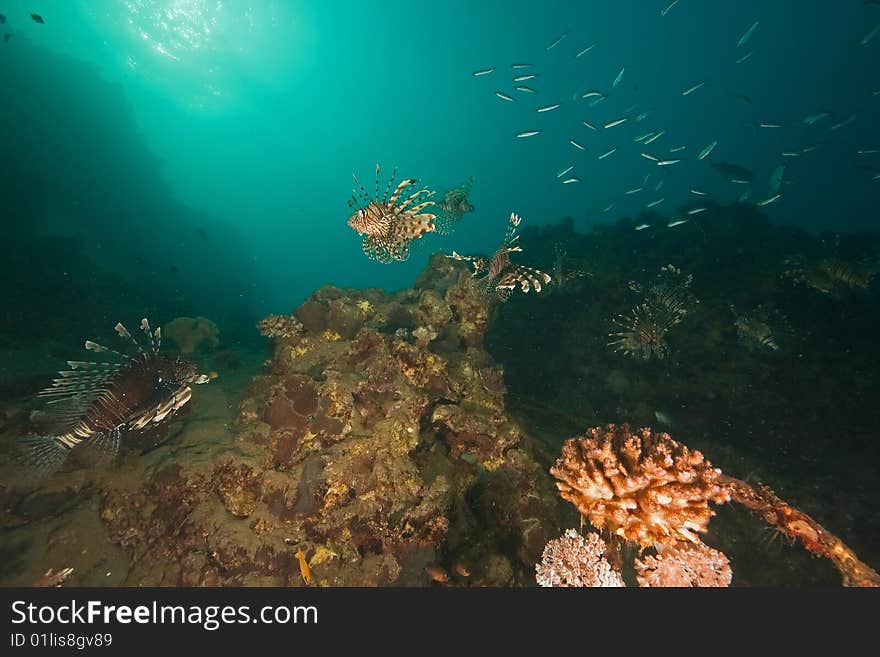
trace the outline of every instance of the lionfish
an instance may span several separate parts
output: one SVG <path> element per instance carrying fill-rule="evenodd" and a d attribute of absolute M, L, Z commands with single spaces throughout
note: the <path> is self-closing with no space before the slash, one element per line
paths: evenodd
<path fill-rule="evenodd" d="M 379 200 L 379 178 L 380 168 L 377 163 L 375 195 L 371 198 L 357 177 L 353 176 L 358 189 L 353 191 L 353 197 L 348 201 L 349 207 L 357 207 L 357 211 L 348 218 L 348 225 L 364 237 L 363 250 L 368 257 L 382 263 L 406 260 L 409 256 L 409 243 L 428 232 L 435 231 L 435 214 L 422 212 L 426 208 L 436 204 L 430 200 L 434 193 L 424 188 L 416 190 L 401 200 L 404 191 L 418 182 L 414 179 L 403 179 L 389 196 L 396 172 L 395 168 L 382 196 Z"/>
<path fill-rule="evenodd" d="M 511 213 L 504 240 L 491 258 L 476 256 L 462 256 L 453 251 L 452 255 L 445 256 L 452 259 L 470 262 L 474 268 L 473 277 L 480 277 L 487 293 L 494 292 L 502 302 L 506 301 L 518 283 L 523 292 L 527 293 L 533 288 L 536 293 L 542 291 L 542 285 L 551 282 L 551 276 L 537 269 L 512 263 L 509 255 L 514 252 L 521 252 L 522 248 L 517 243 L 519 236 L 515 233 L 522 219 L 515 213 Z"/>
<path fill-rule="evenodd" d="M 622 330 L 610 333 L 609 337 L 614 339 L 608 343 L 614 350 L 629 356 L 648 360 L 652 358 L 663 359 L 669 354 L 669 348 L 664 338 L 672 328 L 683 320 L 688 311 L 688 306 L 692 299 L 689 290 L 692 279 L 691 275 L 683 276 L 680 270 L 672 265 L 662 266 L 654 282 L 646 287 L 635 283 L 630 283 L 630 289 L 646 294 L 643 301 L 631 310 L 628 316 L 620 315 L 611 321 Z"/>
<path fill-rule="evenodd" d="M 473 185 L 473 178 L 469 177 L 467 181 L 455 188 L 449 190 L 444 194 L 443 198 L 436 206 L 437 211 L 436 230 L 439 234 L 445 235 L 452 233 L 464 215 L 473 211 L 474 207 L 468 197 Z"/>
<path fill-rule="evenodd" d="M 32 435 L 24 437 L 21 442 L 23 462 L 39 474 L 48 475 L 60 467 L 73 449 L 80 445 L 90 448 L 98 455 L 109 460 L 117 454 L 121 437 L 127 434 L 145 431 L 170 418 L 190 400 L 192 392 L 191 386 L 206 383 L 210 377 L 196 373 L 196 365 L 183 359 L 160 354 L 161 327 L 152 332 L 147 319 L 142 319 L 140 327 L 150 342 L 146 351 L 120 322 L 115 327 L 117 334 L 136 348 L 136 355 L 129 355 L 87 340 L 84 349 L 98 353 L 110 353 L 123 362 L 67 361 L 70 369 L 61 371 L 51 385 L 36 395 L 47 400 L 48 410 L 39 414 L 40 420 L 52 427 L 52 435 Z"/>
<path fill-rule="evenodd" d="M 785 315 L 777 309 L 760 305 L 749 314 L 741 315 L 736 311 L 735 307 L 731 305 L 731 310 L 735 315 L 734 326 L 737 332 L 738 341 L 749 350 L 756 352 L 764 350 L 779 351 L 784 339 L 790 337 L 792 330 Z"/>

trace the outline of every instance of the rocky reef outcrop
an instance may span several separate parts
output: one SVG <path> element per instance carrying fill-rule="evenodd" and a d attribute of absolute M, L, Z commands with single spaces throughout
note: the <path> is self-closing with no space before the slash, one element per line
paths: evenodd
<path fill-rule="evenodd" d="M 126 582 L 130 585 L 302 585 L 295 549 L 303 549 L 315 585 L 425 585 L 435 582 L 464 585 L 533 584 L 533 570 L 546 542 L 557 534 L 565 509 L 546 473 L 551 459 L 506 413 L 504 373 L 482 346 L 492 307 L 465 265 L 436 255 L 413 287 L 390 295 L 380 290 L 318 289 L 287 321 L 277 317 L 260 328 L 269 333 L 275 350 L 263 373 L 252 381 L 237 411 L 235 444 L 218 457 L 195 465 L 180 460 L 156 469 L 144 485 L 106 490 L 99 511 L 111 538 L 131 555 L 133 563 Z"/>

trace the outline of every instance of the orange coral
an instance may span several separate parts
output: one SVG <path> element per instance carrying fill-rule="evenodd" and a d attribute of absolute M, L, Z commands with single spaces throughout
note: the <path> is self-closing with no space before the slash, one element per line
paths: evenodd
<path fill-rule="evenodd" d="M 568 439 L 563 446 L 562 455 L 551 469 L 562 497 L 572 503 L 596 528 L 606 528 L 625 539 L 645 547 L 655 544 L 670 544 L 680 541 L 699 542 L 696 532 L 704 532 L 713 513 L 709 506 L 709 502 L 722 503 L 729 501 L 730 495 L 718 482 L 720 470 L 714 469 L 699 451 L 692 451 L 675 441 L 667 433 L 655 433 L 646 427 L 632 434 L 629 425 L 590 429 L 585 437 Z"/>
<path fill-rule="evenodd" d="M 638 584 L 642 587 L 728 587 L 732 579 L 732 572 L 727 557 L 722 553 L 701 543 L 695 544 L 681 544 L 659 550 L 657 556 L 647 556 L 643 561 L 635 560 Z"/>

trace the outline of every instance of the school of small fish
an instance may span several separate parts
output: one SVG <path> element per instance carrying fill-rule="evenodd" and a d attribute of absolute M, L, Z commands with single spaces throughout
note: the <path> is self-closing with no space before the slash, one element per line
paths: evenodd
<path fill-rule="evenodd" d="M 524 101 L 524 92 L 541 100 L 542 88 L 559 69 L 567 71 L 576 66 L 585 68 L 571 91 L 560 94 L 554 84 L 554 93 L 529 108 L 542 117 L 540 122 L 514 135 L 518 139 L 540 136 L 541 149 L 546 149 L 546 140 L 564 138 L 568 145 L 606 166 L 630 166 L 641 175 L 646 164 L 656 167 L 640 185 L 629 184 L 615 194 L 613 188 L 604 191 L 610 195 L 596 204 L 604 212 L 610 211 L 620 199 L 652 188 L 657 192 L 674 175 L 687 195 L 709 196 L 692 178 L 689 185 L 681 177 L 694 175 L 694 165 L 704 161 L 722 176 L 732 197 L 742 201 L 755 197 L 758 208 L 783 202 L 787 193 L 784 187 L 793 183 L 785 163 L 812 153 L 836 134 L 860 120 L 860 112 L 823 109 L 778 119 L 764 114 L 745 124 L 755 138 L 772 133 L 784 135 L 786 149 L 777 151 L 777 165 L 773 170 L 764 190 L 755 173 L 740 165 L 712 160 L 715 155 L 729 156 L 738 144 L 736 136 L 722 140 L 708 133 L 700 143 L 685 143 L 680 134 L 676 143 L 668 144 L 675 136 L 671 126 L 653 125 L 662 108 L 628 104 L 626 98 L 634 98 L 628 87 L 638 90 L 639 63 L 630 61 L 609 41 L 599 41 L 589 27 L 563 31 L 535 43 L 526 64 L 497 62 L 473 72 L 473 77 L 489 76 L 502 84 L 509 80 L 515 85 L 529 80 L 533 86 L 511 86 L 512 92 L 494 89 L 495 96 L 512 104 L 510 111 L 517 113 L 516 101 Z M 666 100 L 677 111 L 707 111 L 701 98 L 719 97 L 736 98 L 759 114 L 761 95 L 713 76 L 711 80 L 699 63 L 712 55 L 695 53 L 691 80 L 680 79 L 681 87 L 669 90 Z M 755 15 L 731 20 L 731 35 L 718 41 L 730 64 L 755 66 L 774 38 L 773 30 L 779 29 L 765 16 Z M 667 0 L 653 10 L 658 31 L 665 29 L 680 17 L 686 18 L 686 2 Z M 551 169 L 559 184 L 570 185 L 590 176 L 589 163 L 581 161 Z M 880 149 L 870 144 L 857 150 L 858 168 L 869 172 L 867 180 L 880 180 L 880 167 L 864 161 L 880 154 Z M 880 23 L 868 23 L 863 33 L 852 36 L 851 48 L 870 48 L 880 32 Z M 712 209 L 708 207 L 687 205 L 687 199 L 677 199 L 686 204 L 682 211 L 692 215 Z M 663 199 L 641 202 L 642 207 L 655 208 Z M 684 224 L 687 220 L 672 220 L 668 228 Z M 880 96 L 880 89 L 868 89 L 869 96 Z M 576 166 L 582 168 L 577 176 L 568 175 Z M 615 153 L 614 164 L 604 164 Z M 636 128 L 643 121 L 649 130 Z M 598 57 L 605 63 L 597 70 Z M 772 71 L 773 62 L 763 62 Z M 608 60 L 618 62 L 609 69 Z"/>

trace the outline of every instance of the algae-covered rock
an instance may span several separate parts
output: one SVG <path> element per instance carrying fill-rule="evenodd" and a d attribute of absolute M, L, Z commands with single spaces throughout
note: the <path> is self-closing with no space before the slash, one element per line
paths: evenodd
<path fill-rule="evenodd" d="M 272 341 L 273 357 L 262 374 L 252 381 L 238 407 L 236 448 L 214 464 L 213 472 L 165 471 L 139 490 L 109 494 L 102 514 L 113 540 L 139 556 L 132 580 L 140 584 L 232 585 L 303 585 L 294 552 L 300 548 L 310 564 L 312 579 L 320 585 L 437 585 L 428 572 L 455 572 L 455 563 L 464 557 L 472 570 L 486 574 L 474 582 L 495 584 L 530 583 L 537 545 L 555 532 L 562 502 L 554 495 L 545 460 L 505 412 L 503 370 L 480 345 L 490 317 L 488 301 L 463 264 L 435 257 L 415 288 L 387 294 L 379 290 L 319 289 L 290 316 L 271 316 L 259 326 Z M 470 579 L 457 574 L 442 585 L 469 585 Z"/>

